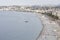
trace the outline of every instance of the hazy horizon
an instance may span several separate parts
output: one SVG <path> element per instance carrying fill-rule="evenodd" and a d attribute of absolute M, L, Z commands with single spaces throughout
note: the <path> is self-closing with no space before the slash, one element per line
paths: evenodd
<path fill-rule="evenodd" d="M 53 6 L 54 5 L 60 5 L 60 0 L 0 0 L 0 6 L 4 6 L 17 5 L 41 5 L 39 6 L 49 5 L 47 6 L 51 5 Z"/>

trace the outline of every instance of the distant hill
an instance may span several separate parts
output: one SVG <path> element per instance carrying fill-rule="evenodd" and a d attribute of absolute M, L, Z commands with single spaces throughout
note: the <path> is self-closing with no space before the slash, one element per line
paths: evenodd
<path fill-rule="evenodd" d="M 55 8 L 60 8 L 60 5 L 56 5 L 58 6 L 55 6 Z"/>

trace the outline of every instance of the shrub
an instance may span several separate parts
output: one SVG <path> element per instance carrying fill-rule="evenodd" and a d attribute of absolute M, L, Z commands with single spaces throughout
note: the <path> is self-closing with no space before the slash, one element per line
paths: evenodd
<path fill-rule="evenodd" d="M 46 13 L 42 13 L 45 14 L 55 19 L 59 19 L 60 18 L 56 15 L 57 16 L 53 15 L 52 16 L 52 12 L 48 13 L 44 12 Z"/>

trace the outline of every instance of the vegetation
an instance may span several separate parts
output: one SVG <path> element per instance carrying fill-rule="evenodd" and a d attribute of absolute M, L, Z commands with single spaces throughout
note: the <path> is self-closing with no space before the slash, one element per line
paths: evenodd
<path fill-rule="evenodd" d="M 59 18 L 56 14 L 56 16 L 52 14 L 52 12 L 48 13 L 43 13 L 41 14 L 45 14 L 55 19 L 59 19 Z"/>

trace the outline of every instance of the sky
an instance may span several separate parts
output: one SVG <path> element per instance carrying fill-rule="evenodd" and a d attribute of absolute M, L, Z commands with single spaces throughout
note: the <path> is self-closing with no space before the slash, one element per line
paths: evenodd
<path fill-rule="evenodd" d="M 4 6 L 7 5 L 5 6 L 14 5 L 42 5 L 40 6 L 47 5 L 60 5 L 60 0 L 0 0 L 0 6 Z"/>

